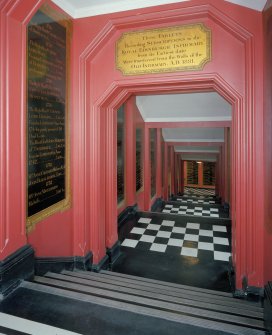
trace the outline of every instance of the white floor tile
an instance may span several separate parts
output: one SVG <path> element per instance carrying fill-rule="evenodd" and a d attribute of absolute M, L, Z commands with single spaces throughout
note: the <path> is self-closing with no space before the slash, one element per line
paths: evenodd
<path fill-rule="evenodd" d="M 215 204 L 215 201 L 209 201 L 210 204 Z"/>
<path fill-rule="evenodd" d="M 177 201 L 183 201 L 183 199 L 177 198 Z"/>
<path fill-rule="evenodd" d="M 173 208 L 173 205 L 168 204 L 164 206 L 166 207 L 164 208 Z"/>
<path fill-rule="evenodd" d="M 203 207 L 195 207 L 195 210 L 203 210 Z"/>
<path fill-rule="evenodd" d="M 199 231 L 199 235 L 202 236 L 214 237 L 213 236 L 213 231 L 209 230 L 204 230 L 200 229 Z"/>
<path fill-rule="evenodd" d="M 199 238 L 199 236 L 197 235 L 189 234 L 185 234 L 184 239 L 185 240 L 189 241 L 193 241 L 198 242 Z"/>
<path fill-rule="evenodd" d="M 217 208 L 210 208 L 210 211 L 213 212 L 219 212 L 219 209 Z"/>
<path fill-rule="evenodd" d="M 163 226 L 166 226 L 173 227 L 175 223 L 175 221 L 167 220 L 163 220 L 162 223 Z"/>
<path fill-rule="evenodd" d="M 178 212 L 179 210 L 179 208 L 172 208 L 172 210 L 170 211 L 174 212 Z"/>
<path fill-rule="evenodd" d="M 168 242 L 169 247 L 170 246 L 173 246 L 182 247 L 183 243 L 183 240 L 170 238 Z"/>
<path fill-rule="evenodd" d="M 185 256 L 196 257 L 197 257 L 198 251 L 197 249 L 191 248 L 182 247 L 181 255 Z"/>
<path fill-rule="evenodd" d="M 200 228 L 200 224 L 198 223 L 193 223 L 187 222 L 187 228 L 194 229 L 199 229 Z"/>
<path fill-rule="evenodd" d="M 229 261 L 229 256 L 230 258 L 231 254 L 226 252 L 214 251 L 214 260 L 225 261 L 229 262 L 227 261 Z"/>
<path fill-rule="evenodd" d="M 217 244 L 225 245 L 229 245 L 229 242 L 227 238 L 215 237 L 214 236 L 213 241 L 216 245 Z"/>
<path fill-rule="evenodd" d="M 137 246 L 138 242 L 138 240 L 126 239 L 122 242 L 122 244 L 120 245 L 127 247 L 135 248 Z"/>
<path fill-rule="evenodd" d="M 165 231 L 158 231 L 157 236 L 157 237 L 170 238 L 171 234 L 171 232 Z"/>
<path fill-rule="evenodd" d="M 156 237 L 156 236 L 147 235 L 143 235 L 140 239 L 141 242 L 146 242 L 153 243 Z"/>
<path fill-rule="evenodd" d="M 210 211 L 208 210 L 203 210 L 202 213 L 205 214 L 210 214 Z"/>
<path fill-rule="evenodd" d="M 182 214 L 185 215 L 186 213 L 186 211 L 179 211 L 178 214 Z"/>
<path fill-rule="evenodd" d="M 227 228 L 225 226 L 213 225 L 213 231 L 222 232 L 227 232 Z"/>
<path fill-rule="evenodd" d="M 140 235 L 144 234 L 145 230 L 145 228 L 140 228 L 134 227 L 131 231 L 130 233 L 137 234 L 142 234 Z"/>
<path fill-rule="evenodd" d="M 152 219 L 150 218 L 141 218 L 137 221 L 140 223 L 150 223 Z"/>
<path fill-rule="evenodd" d="M 202 216 L 202 212 L 195 212 L 194 215 L 197 216 Z"/>
<path fill-rule="evenodd" d="M 189 207 L 187 206 L 181 206 L 178 208 L 183 209 L 187 209 Z"/>
<path fill-rule="evenodd" d="M 81 334 L 62 329 L 54 327 L 44 324 L 17 317 L 8 314 L 2 313 L 0 313 L 0 325 L 3 327 L 21 332 L 28 334 L 35 334 L 50 335 L 54 334 L 59 335 L 79 335 Z"/>
<path fill-rule="evenodd" d="M 162 212 L 165 213 L 171 213 L 171 210 L 163 209 Z"/>
<path fill-rule="evenodd" d="M 214 250 L 214 246 L 213 243 L 203 242 L 199 242 L 198 245 L 198 249 L 204 250 L 208 250 L 212 251 Z"/>
<path fill-rule="evenodd" d="M 156 230 L 157 232 L 160 228 L 160 225 L 153 224 L 149 224 L 147 227 L 147 229 L 152 230 Z"/>
<path fill-rule="evenodd" d="M 187 213 L 194 213 L 194 210 L 192 209 L 187 209 Z"/>
<path fill-rule="evenodd" d="M 185 234 L 186 228 L 180 227 L 174 227 L 172 231 L 174 233 L 176 233 Z"/>
<path fill-rule="evenodd" d="M 219 214 L 212 214 L 211 212 L 210 216 L 212 217 L 216 217 L 219 218 Z"/>
<path fill-rule="evenodd" d="M 160 252 L 165 252 L 165 251 L 167 247 L 167 245 L 155 243 L 154 242 L 150 248 L 150 250 Z"/>

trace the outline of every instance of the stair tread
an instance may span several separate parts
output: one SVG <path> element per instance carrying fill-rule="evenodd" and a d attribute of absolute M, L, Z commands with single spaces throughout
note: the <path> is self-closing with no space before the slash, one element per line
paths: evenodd
<path fill-rule="evenodd" d="M 196 299 L 192 300 L 189 296 L 182 297 L 165 294 L 161 291 L 147 288 L 148 287 L 137 287 L 136 285 L 120 286 L 119 283 L 111 284 L 113 283 L 105 280 L 100 281 L 100 277 L 85 275 L 87 276 L 82 277 L 83 275 L 76 272 L 62 271 L 65 277 L 61 277 L 59 274 L 51 273 L 46 274 L 46 277 L 63 279 L 68 281 L 80 283 L 92 286 L 125 293 L 151 298 L 158 300 L 166 301 L 180 304 L 190 306 L 212 310 L 219 311 L 231 314 L 239 315 L 248 316 L 260 319 L 263 319 L 263 313 L 249 310 L 243 309 L 239 306 L 237 307 L 214 303 L 214 301 L 208 299 L 204 302 Z"/>
<path fill-rule="evenodd" d="M 153 279 L 125 274 L 117 272 L 109 271 L 105 270 L 101 270 L 100 273 L 104 274 L 118 277 L 130 280 L 139 281 L 146 283 L 146 285 L 156 284 L 165 286 L 166 284 L 167 288 L 170 288 L 186 290 L 190 290 L 192 294 L 194 291 L 194 294 L 199 293 L 205 294 L 210 296 L 210 294 L 215 296 L 219 299 L 221 298 L 220 296 L 231 299 L 233 302 L 233 297 L 232 293 L 225 292 L 196 287 L 168 282 L 161 281 Z M 247 301 L 239 299 L 235 299 L 236 302 L 240 304 L 251 306 L 252 308 L 256 308 L 262 310 L 264 309 L 257 303 L 252 304 L 252 302 Z"/>
<path fill-rule="evenodd" d="M 36 276 L 35 279 L 34 277 L 35 282 L 42 283 L 72 290 L 74 290 L 105 297 L 109 298 L 146 306 L 171 311 L 174 313 L 183 313 L 188 315 L 200 317 L 219 321 L 229 323 L 250 327 L 258 329 L 264 329 L 264 325 L 263 321 L 254 319 L 217 312 L 213 311 L 205 310 L 198 308 L 188 306 L 178 305 L 178 304 L 161 301 L 158 307 L 158 301 L 151 299 L 137 296 L 113 291 L 108 291 L 104 289 L 92 287 L 80 284 L 76 284 L 60 280 Z"/>
<path fill-rule="evenodd" d="M 136 305 L 126 302 L 117 301 L 110 299 L 89 295 L 82 293 L 71 291 L 42 284 L 30 282 L 23 282 L 21 286 L 28 289 L 46 293 L 77 300 L 84 302 L 100 305 L 109 308 L 114 308 L 151 317 L 153 317 L 188 325 L 188 326 L 199 327 L 221 331 L 223 330 L 231 334 L 252 335 L 264 335 L 265 333 L 263 330 L 248 328 L 247 327 L 234 325 L 211 320 L 204 319 L 187 315 L 174 313 L 166 311 L 158 310 L 154 308 Z"/>
<path fill-rule="evenodd" d="M 175 288 L 169 288 L 167 282 L 159 282 L 164 284 L 162 285 L 156 283 L 160 281 L 150 282 L 146 282 L 139 280 L 132 278 L 123 278 L 118 276 L 116 277 L 110 275 L 112 272 L 105 274 L 101 271 L 99 274 L 92 272 L 77 271 L 69 274 L 74 276 L 77 272 L 85 277 L 95 278 L 101 280 L 110 280 L 121 285 L 132 285 L 129 287 L 133 287 L 148 290 L 152 292 L 158 292 L 167 294 L 182 298 L 187 298 L 191 300 L 206 302 L 211 302 L 215 304 L 225 304 L 226 306 L 233 307 L 241 308 L 258 312 L 262 313 L 263 311 L 262 307 L 257 306 L 247 303 L 245 304 L 243 300 L 234 299 L 232 295 L 223 296 L 219 295 L 220 296 L 214 295 L 214 292 L 208 293 L 212 290 L 207 290 L 206 292 L 200 291 L 194 291 L 194 287 L 187 286 Z M 117 277 L 118 282 L 116 280 Z"/>

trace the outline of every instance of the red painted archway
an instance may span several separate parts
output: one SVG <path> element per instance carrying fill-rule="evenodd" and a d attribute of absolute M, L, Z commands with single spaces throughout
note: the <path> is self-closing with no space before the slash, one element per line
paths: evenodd
<path fill-rule="evenodd" d="M 263 146 L 258 137 L 262 132 L 262 116 L 256 117 L 258 109 L 254 97 L 258 96 L 260 87 L 253 81 L 257 76 L 253 63 L 257 55 L 258 41 L 253 39 L 253 34 L 221 12 L 220 5 L 213 0 L 209 0 L 209 5 L 193 6 L 189 8 L 180 8 L 174 11 L 167 9 L 162 12 L 152 12 L 135 17 L 133 16 L 109 21 L 100 34 L 89 46 L 80 53 L 76 83 L 80 93 L 75 102 L 84 112 L 87 137 L 82 155 L 86 157 L 86 188 L 82 181 L 73 187 L 86 189 L 78 200 L 81 204 L 91 203 L 89 210 L 85 214 L 83 225 L 87 226 L 91 222 L 90 247 L 94 254 L 94 261 L 97 262 L 103 258 L 106 247 L 111 247 L 117 240 L 116 178 L 115 125 L 116 109 L 132 95 L 143 94 L 163 94 L 167 93 L 216 91 L 233 105 L 232 135 L 232 189 L 233 257 L 235 265 L 237 288 L 241 288 L 244 276 L 251 286 L 263 286 L 263 263 L 258 260 L 263 258 L 263 221 L 263 208 L 256 199 L 262 197 L 263 183 L 262 176 L 258 175 L 259 163 L 262 159 L 262 150 L 256 151 L 256 146 Z M 115 42 L 123 31 L 155 27 L 167 26 L 197 21 L 203 22 L 211 28 L 213 36 L 213 60 L 201 72 L 176 73 L 128 77 L 124 77 L 116 70 L 112 59 L 108 59 L 108 54 L 114 54 Z M 229 66 L 224 65 L 224 53 L 228 48 L 233 50 Z M 75 30 L 75 34 L 82 32 L 81 22 L 79 28 Z M 79 243 L 84 243 L 75 239 L 75 251 Z M 224 40 L 224 46 L 220 41 L 218 35 Z M 79 171 L 80 166 L 76 166 L 74 172 Z M 87 193 L 90 186 L 92 193 Z M 83 229 L 82 225 L 75 230 Z M 248 25 L 254 31 L 255 27 Z M 254 238 L 258 235 L 258 241 Z"/>

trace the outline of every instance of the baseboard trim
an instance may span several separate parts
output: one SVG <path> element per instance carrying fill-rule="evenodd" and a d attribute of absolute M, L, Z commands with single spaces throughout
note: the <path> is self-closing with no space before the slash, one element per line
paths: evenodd
<path fill-rule="evenodd" d="M 110 260 L 108 255 L 105 255 L 101 261 L 97 264 L 93 264 L 91 270 L 94 272 L 99 272 L 103 269 L 104 270 L 106 270 L 110 268 Z"/>
<path fill-rule="evenodd" d="M 272 335 L 272 282 L 270 282 L 265 286 L 264 293 L 264 319 L 265 327 Z"/>
<path fill-rule="evenodd" d="M 232 257 L 231 255 L 229 259 L 228 270 L 228 278 L 231 290 L 231 292 L 232 292 L 234 296 L 235 294 L 236 289 L 235 280 L 235 272 L 232 259 Z"/>
<path fill-rule="evenodd" d="M 118 258 L 120 255 L 120 243 L 118 240 L 111 248 L 107 248 L 107 252 L 106 252 L 109 258 L 110 268 Z"/>
<path fill-rule="evenodd" d="M 92 269 L 93 254 L 90 251 L 86 256 L 58 257 L 39 257 L 35 258 L 35 274 L 39 275 L 43 275 L 47 272 L 49 271 L 54 272 L 60 272 L 63 270 L 70 270 L 72 271 L 76 269 L 79 270 L 83 270 L 87 271 Z"/>
<path fill-rule="evenodd" d="M 128 219 L 135 216 L 137 211 L 137 204 L 134 204 L 136 205 L 126 207 L 118 216 L 118 227 L 121 227 L 127 220 Z"/>
<path fill-rule="evenodd" d="M 253 300 L 258 300 L 263 298 L 264 294 L 264 289 L 260 287 L 250 286 L 248 284 L 248 280 L 246 276 L 243 277 L 242 285 L 242 289 L 237 289 L 236 286 L 235 270 L 233 265 L 232 258 L 233 257 L 230 257 L 229 262 L 228 273 L 228 277 L 232 293 L 235 298 Z"/>
<path fill-rule="evenodd" d="M 29 245 L 25 245 L 12 254 L 7 257 L 7 258 L 0 262 L 0 300 L 4 299 L 6 296 L 17 288 L 23 280 L 27 279 L 31 279 L 34 275 L 34 252 L 33 248 Z"/>
<path fill-rule="evenodd" d="M 163 207 L 163 202 L 162 198 L 156 198 L 156 199 L 152 206 L 151 205 L 151 210 L 152 212 L 156 212 Z"/>

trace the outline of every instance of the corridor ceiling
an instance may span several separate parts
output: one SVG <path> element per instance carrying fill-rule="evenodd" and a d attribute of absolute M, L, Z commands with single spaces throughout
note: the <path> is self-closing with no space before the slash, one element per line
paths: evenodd
<path fill-rule="evenodd" d="M 207 92 L 205 93 L 170 94 L 168 95 L 154 95 L 138 96 L 136 100 L 137 106 L 145 122 L 171 122 L 216 121 L 231 121 L 231 105 L 216 92 Z"/>
<path fill-rule="evenodd" d="M 167 4 L 185 2 L 190 2 L 190 0 L 127 0 L 51 0 L 66 12 L 73 18 L 80 18 L 94 16 L 111 13 L 153 6 Z M 266 0 L 222 0 L 253 9 L 258 11 L 262 11 L 266 3 Z"/>

